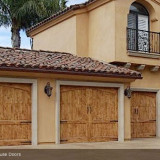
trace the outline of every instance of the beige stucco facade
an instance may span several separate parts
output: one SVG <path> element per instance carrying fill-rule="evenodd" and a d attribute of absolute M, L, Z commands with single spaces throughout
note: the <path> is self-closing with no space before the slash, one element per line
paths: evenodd
<path fill-rule="evenodd" d="M 34 73 L 24 72 L 3 71 L 0 72 L 0 77 L 5 77 L 13 79 L 16 81 L 17 77 L 19 79 L 25 79 L 29 80 L 30 79 L 34 80 L 33 79 L 37 81 L 37 129 L 37 140 L 38 144 L 50 144 L 48 143 L 54 144 L 56 140 L 56 95 L 59 93 L 56 93 L 56 82 L 60 80 L 63 81 L 63 80 L 67 81 L 80 82 L 104 83 L 108 84 L 109 83 L 122 84 L 126 87 L 130 85 L 130 83 L 135 80 L 134 79 L 120 78 L 114 78 L 86 76 L 79 76 L 55 74 Z M 129 139 L 130 131 L 127 126 L 129 126 L 128 118 L 130 110 L 129 103 L 130 105 L 130 99 L 126 98 L 124 99 L 125 115 L 125 139 Z M 44 92 L 44 87 L 46 86 L 47 82 L 51 82 L 50 83 L 53 88 L 52 92 L 52 96 L 49 98 Z"/>
<path fill-rule="evenodd" d="M 142 64 L 155 65 L 160 65 L 159 57 L 157 58 L 144 58 L 142 55 L 142 58 L 131 55 L 128 54 L 126 41 L 127 33 L 126 31 L 127 27 L 127 19 L 129 11 L 131 4 L 136 0 L 100 0 L 102 1 L 97 1 L 84 9 L 75 10 L 65 14 L 29 33 L 29 34 L 33 39 L 33 49 L 40 49 L 56 51 L 62 51 L 71 53 L 76 54 L 82 56 L 87 56 L 102 60 L 109 62 L 129 62 L 139 64 L 144 63 Z M 136 1 L 144 5 L 149 12 L 150 16 L 150 30 L 155 32 L 159 32 L 160 24 L 160 11 L 159 9 L 160 5 L 159 1 L 155 0 L 138 0 Z"/>
<path fill-rule="evenodd" d="M 83 56 L 91 57 L 100 60 L 117 63 L 132 63 L 131 68 L 136 70 L 138 66 L 142 64 L 147 66 L 141 71 L 143 76 L 143 80 L 137 80 L 131 83 L 127 82 L 125 83 L 125 87 L 131 84 L 131 88 L 135 88 L 155 90 L 160 90 L 160 71 L 152 72 L 151 68 L 155 66 L 160 66 L 160 55 L 150 53 L 149 57 L 147 54 L 131 53 L 127 51 L 127 30 L 127 19 L 129 11 L 131 5 L 135 0 L 100 0 L 89 5 L 82 9 L 71 11 L 59 17 L 33 31 L 29 34 L 33 39 L 33 45 L 34 49 L 39 49 L 56 51 L 62 51 L 72 53 L 76 55 Z M 148 11 L 150 15 L 150 30 L 154 32 L 160 32 L 160 0 L 138 0 L 136 1 L 140 3 L 145 6 Z M 125 106 L 124 104 L 125 112 L 125 139 L 131 139 L 130 99 L 125 97 Z M 50 128 L 46 129 L 46 130 L 51 133 L 44 133 L 43 128 L 44 127 L 40 127 L 41 132 L 39 136 L 39 142 L 50 141 L 54 141 L 54 132 L 54 125 Z M 39 84 L 42 85 L 48 80 L 39 79 Z M 45 116 L 48 118 L 46 114 L 42 115 L 41 123 L 44 124 L 43 119 L 45 122 Z M 50 114 L 54 114 L 54 109 L 49 108 L 46 107 L 50 113 Z M 94 81 L 100 81 L 103 79 L 95 79 L 94 77 Z M 46 96 L 45 98 L 41 105 L 46 101 Z M 54 85 L 55 80 L 51 79 Z M 49 119 L 53 122 L 55 120 Z M 53 108 L 54 108 L 54 104 L 52 103 Z M 39 89 L 43 89 L 40 86 Z M 41 107 L 43 111 L 43 107 L 41 106 Z"/>

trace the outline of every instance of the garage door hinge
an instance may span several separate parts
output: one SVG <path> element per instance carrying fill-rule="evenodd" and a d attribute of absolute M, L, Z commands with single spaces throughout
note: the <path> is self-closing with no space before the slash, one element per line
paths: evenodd
<path fill-rule="evenodd" d="M 30 143 L 29 144 L 33 142 L 29 141 L 23 141 L 20 143 L 28 143 L 26 144 Z"/>
<path fill-rule="evenodd" d="M 112 120 L 109 122 L 118 122 L 118 120 Z"/>
<path fill-rule="evenodd" d="M 69 121 L 65 120 L 61 120 L 60 123 L 67 123 Z"/>
<path fill-rule="evenodd" d="M 60 140 L 60 142 L 67 142 L 69 140 Z"/>
<path fill-rule="evenodd" d="M 20 124 L 31 124 L 33 122 L 29 121 L 23 121 L 25 122 L 20 122 Z"/>
<path fill-rule="evenodd" d="M 149 122 L 155 122 L 157 120 L 149 120 Z"/>

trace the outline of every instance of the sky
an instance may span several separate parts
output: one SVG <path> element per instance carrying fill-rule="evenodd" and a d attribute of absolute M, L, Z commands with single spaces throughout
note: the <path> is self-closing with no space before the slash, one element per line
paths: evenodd
<path fill-rule="evenodd" d="M 9 47 L 11 47 L 11 35 L 10 28 L 0 27 L 0 46 Z M 31 48 L 30 43 L 30 38 L 27 37 L 25 32 L 21 31 L 21 48 L 25 48 L 29 49 Z M 70 5 L 82 3 L 88 1 L 86 0 L 68 0 L 67 6 L 71 6 Z"/>

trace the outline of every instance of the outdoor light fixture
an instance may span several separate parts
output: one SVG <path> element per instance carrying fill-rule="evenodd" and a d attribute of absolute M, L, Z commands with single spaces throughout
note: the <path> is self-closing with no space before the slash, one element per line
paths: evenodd
<path fill-rule="evenodd" d="M 48 95 L 46 96 L 51 97 L 52 93 L 52 91 L 53 87 L 51 87 L 50 82 L 48 82 L 45 87 L 44 90 L 44 92 Z"/>
<path fill-rule="evenodd" d="M 124 95 L 128 97 L 129 98 L 131 98 L 132 90 L 131 91 L 130 87 L 127 87 L 124 91 Z"/>

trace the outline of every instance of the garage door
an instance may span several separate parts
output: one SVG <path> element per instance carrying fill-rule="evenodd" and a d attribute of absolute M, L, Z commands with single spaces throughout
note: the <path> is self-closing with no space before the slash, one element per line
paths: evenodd
<path fill-rule="evenodd" d="M 97 142 L 114 141 L 118 141 L 118 104 L 117 106 L 118 98 L 118 90 L 114 88 L 103 88 L 89 87 L 67 86 L 61 86 L 60 107 L 60 135 L 61 143 L 84 142 Z"/>
<path fill-rule="evenodd" d="M 27 84 L 14 84 L 0 83 L 0 145 L 16 145 L 31 144 L 31 85 Z"/>
<path fill-rule="evenodd" d="M 131 134 L 132 138 L 144 138 L 155 137 L 156 135 L 156 93 L 144 92 L 134 92 L 132 93 L 131 104 Z"/>

